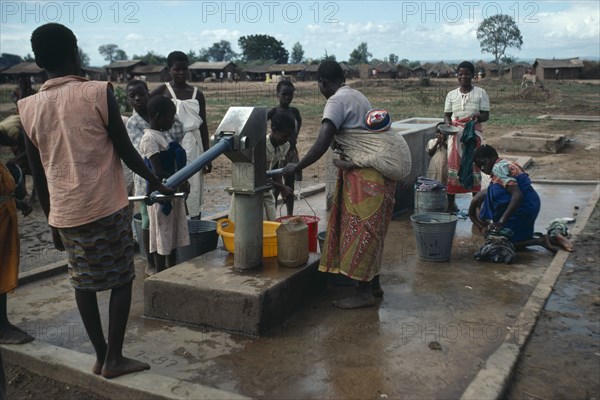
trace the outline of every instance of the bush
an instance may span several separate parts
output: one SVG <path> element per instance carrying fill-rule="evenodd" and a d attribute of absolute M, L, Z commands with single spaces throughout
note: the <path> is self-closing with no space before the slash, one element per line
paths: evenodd
<path fill-rule="evenodd" d="M 427 77 L 421 77 L 420 80 L 420 86 L 425 87 L 431 86 L 430 78 L 426 76 Z"/>

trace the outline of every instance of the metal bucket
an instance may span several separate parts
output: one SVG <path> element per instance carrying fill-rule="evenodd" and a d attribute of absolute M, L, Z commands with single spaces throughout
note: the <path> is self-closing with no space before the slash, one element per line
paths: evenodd
<path fill-rule="evenodd" d="M 447 193 L 445 189 L 439 189 L 441 190 L 423 191 L 415 190 L 414 205 L 414 214 L 422 214 L 432 212 L 442 212 L 446 211 L 448 204 Z"/>
<path fill-rule="evenodd" d="M 137 241 L 139 245 L 140 251 L 144 256 L 145 254 L 145 248 L 146 250 L 145 244 L 143 240 L 142 228 L 142 224 L 141 213 L 137 213 L 133 214 L 133 222 L 135 234 Z"/>
<path fill-rule="evenodd" d="M 411 215 L 410 218 L 414 233 L 419 256 L 420 260 L 438 262 L 449 261 L 458 218 L 452 214 L 444 213 L 425 213 Z"/>
<path fill-rule="evenodd" d="M 177 264 L 199 256 L 215 249 L 216 249 L 218 241 L 217 226 L 217 222 L 213 221 L 205 220 L 187 219 L 190 239 L 190 243 L 188 246 L 177 248 Z"/>

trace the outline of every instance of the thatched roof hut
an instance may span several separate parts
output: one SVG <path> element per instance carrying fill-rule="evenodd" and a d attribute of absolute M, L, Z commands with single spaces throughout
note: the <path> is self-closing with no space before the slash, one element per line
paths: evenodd
<path fill-rule="evenodd" d="M 584 65 L 582 61 L 578 58 L 572 58 L 568 59 L 554 59 L 550 60 L 546 59 L 536 59 L 533 64 L 533 68 L 539 80 L 554 79 L 579 79 L 581 78 Z"/>

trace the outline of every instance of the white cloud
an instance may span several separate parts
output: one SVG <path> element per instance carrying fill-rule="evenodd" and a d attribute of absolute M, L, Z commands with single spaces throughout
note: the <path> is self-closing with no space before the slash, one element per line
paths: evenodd
<path fill-rule="evenodd" d="M 145 39 L 146 38 L 142 35 L 135 33 L 130 33 L 125 36 L 126 41 L 140 41 Z"/>

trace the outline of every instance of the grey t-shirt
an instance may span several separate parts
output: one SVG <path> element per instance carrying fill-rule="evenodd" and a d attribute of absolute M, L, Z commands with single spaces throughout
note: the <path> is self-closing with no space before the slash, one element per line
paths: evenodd
<path fill-rule="evenodd" d="M 337 90 L 335 94 L 328 99 L 324 108 L 322 121 L 327 120 L 331 121 L 338 130 L 349 129 L 366 129 L 364 121 L 366 113 L 372 108 L 368 99 L 360 92 L 348 86 L 342 86 Z"/>

